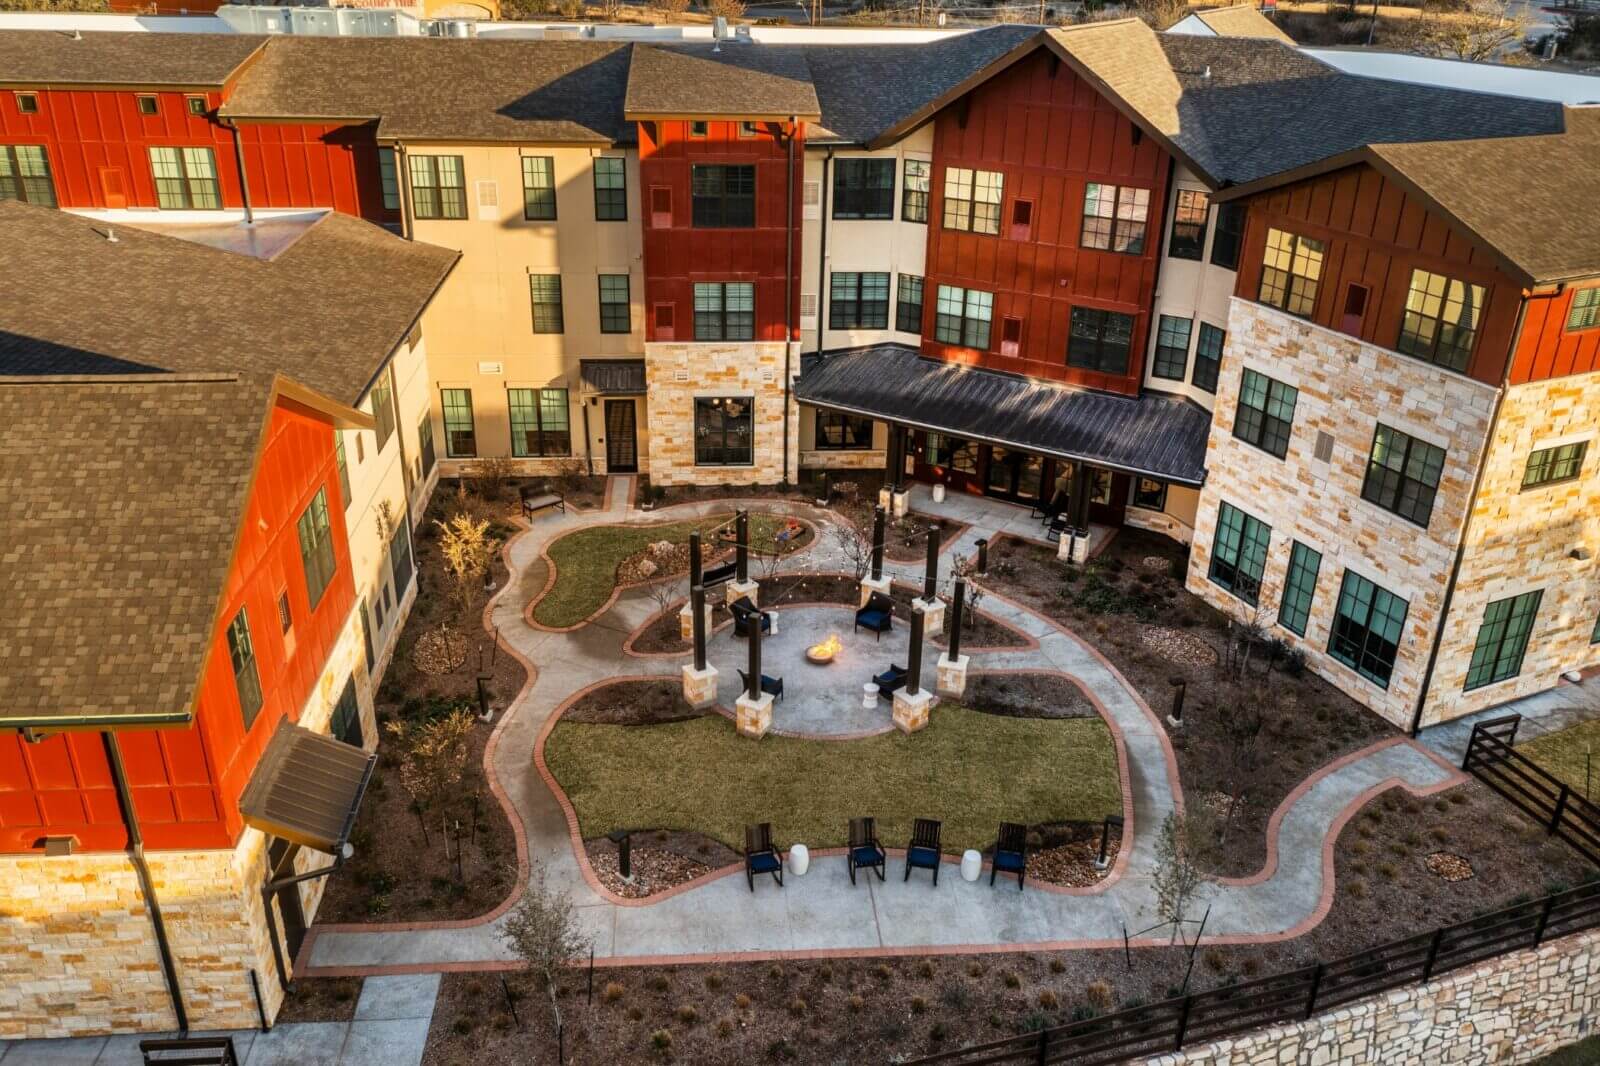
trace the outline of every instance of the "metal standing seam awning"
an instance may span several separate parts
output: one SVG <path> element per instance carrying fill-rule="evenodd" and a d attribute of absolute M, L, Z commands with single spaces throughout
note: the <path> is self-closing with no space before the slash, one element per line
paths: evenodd
<path fill-rule="evenodd" d="M 580 363 L 580 377 L 584 392 L 612 395 L 645 395 L 647 391 L 645 372 L 645 363 L 643 359 L 582 359 Z"/>
<path fill-rule="evenodd" d="M 338 857 L 349 837 L 378 756 L 327 735 L 314 733 L 284 719 L 280 722 L 240 799 L 240 814 L 246 823 L 270 835 Z"/>

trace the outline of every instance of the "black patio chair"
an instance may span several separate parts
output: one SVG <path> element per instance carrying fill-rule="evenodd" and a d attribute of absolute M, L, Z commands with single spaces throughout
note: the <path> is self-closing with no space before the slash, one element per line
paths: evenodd
<path fill-rule="evenodd" d="M 1068 495 L 1065 491 L 1058 490 L 1051 495 L 1047 501 L 1042 498 L 1036 500 L 1030 511 L 1030 517 L 1039 518 L 1046 522 L 1066 510 Z"/>
<path fill-rule="evenodd" d="M 724 564 L 705 568 L 702 573 L 702 586 L 708 591 L 727 583 L 736 576 L 737 568 L 736 562 L 731 561 Z"/>
<path fill-rule="evenodd" d="M 782 678 L 775 678 L 769 675 L 761 674 L 760 689 L 763 693 L 772 695 L 776 700 L 782 701 L 784 693 L 784 683 Z M 741 683 L 741 692 L 748 692 L 748 673 L 741 669 L 737 670 Z"/>
<path fill-rule="evenodd" d="M 856 870 L 861 867 L 875 870 L 881 882 L 886 879 L 886 854 L 876 836 L 875 827 L 875 818 L 869 816 L 849 819 L 849 843 L 847 858 L 850 879 L 852 884 L 856 884 Z"/>
<path fill-rule="evenodd" d="M 747 637 L 749 632 L 748 628 L 752 621 L 758 619 L 763 635 L 771 631 L 771 613 L 757 609 L 747 597 L 741 597 L 728 605 L 735 622 L 735 637 Z"/>
<path fill-rule="evenodd" d="M 995 882 L 995 878 L 998 872 L 1016 873 L 1019 890 L 1022 891 L 1026 867 L 1026 827 L 1017 823 L 1001 822 L 991 868 L 991 887 Z"/>
<path fill-rule="evenodd" d="M 855 627 L 858 631 L 863 626 L 875 632 L 880 641 L 882 633 L 892 631 L 892 618 L 893 602 L 888 596 L 880 592 L 873 592 L 866 603 L 855 613 Z"/>
<path fill-rule="evenodd" d="M 940 841 L 942 823 L 936 820 L 917 818 L 914 822 L 912 837 L 907 849 L 904 880 L 908 880 L 912 868 L 925 868 L 932 870 L 934 887 L 936 886 L 941 862 Z"/>
<path fill-rule="evenodd" d="M 1054 543 L 1059 542 L 1063 534 L 1069 530 L 1069 520 L 1065 512 L 1054 515 L 1050 519 L 1045 534 L 1047 541 Z"/>
<path fill-rule="evenodd" d="M 762 823 L 755 825 L 745 825 L 745 868 L 750 892 L 754 892 L 754 877 L 758 874 L 771 874 L 781 889 L 783 885 L 783 856 L 772 843 L 771 823 Z"/>
<path fill-rule="evenodd" d="M 892 700 L 894 692 L 905 685 L 908 674 L 907 668 L 892 663 L 885 672 L 874 676 L 873 680 L 878 686 L 880 698 Z"/>

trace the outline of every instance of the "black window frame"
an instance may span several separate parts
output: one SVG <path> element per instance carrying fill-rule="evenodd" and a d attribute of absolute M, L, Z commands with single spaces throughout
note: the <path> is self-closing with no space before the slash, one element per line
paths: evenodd
<path fill-rule="evenodd" d="M 693 228 L 726 229 L 741 229 L 754 228 L 756 224 L 755 190 L 756 186 L 756 168 L 754 164 L 693 164 L 691 168 L 691 224 Z"/>
<path fill-rule="evenodd" d="M 1542 603 L 1544 589 L 1537 589 L 1487 603 L 1476 638 L 1463 685 L 1463 691 L 1471 691 L 1516 678 L 1520 675 Z"/>
<path fill-rule="evenodd" d="M 938 342 L 987 352 L 992 336 L 993 306 L 994 294 L 986 291 L 953 286 L 940 285 L 936 293 L 935 338 Z M 945 310 L 947 293 L 960 294 L 956 298 L 960 305 L 960 315 Z M 987 310 L 988 318 L 982 318 L 971 313 L 975 310 Z M 975 298 L 988 297 L 988 303 Z"/>
<path fill-rule="evenodd" d="M 895 327 L 898 331 L 920 335 L 925 297 L 925 276 L 901 273 L 898 277 L 896 285 L 896 306 Z M 907 300 L 907 286 L 915 288 L 915 300 Z"/>
<path fill-rule="evenodd" d="M 829 312 L 828 328 L 838 330 L 886 330 L 889 326 L 890 273 L 886 272 L 839 272 L 830 273 Z M 868 300 L 870 283 L 872 298 Z"/>
<path fill-rule="evenodd" d="M 1326 242 L 1297 234 L 1292 231 L 1269 228 L 1263 251 L 1263 263 L 1257 296 L 1258 302 L 1278 309 L 1292 316 L 1309 319 L 1314 313 L 1327 254 Z M 1297 269 L 1303 263 L 1316 265 L 1315 275 L 1300 273 Z M 1280 247 L 1274 243 L 1274 235 L 1288 239 L 1288 247 Z M 1272 265 L 1276 261 L 1287 265 Z"/>
<path fill-rule="evenodd" d="M 1066 363 L 1068 367 L 1119 376 L 1127 376 L 1131 363 L 1133 334 L 1136 327 L 1136 317 L 1130 314 L 1079 305 L 1071 307 Z M 1126 331 L 1121 337 L 1120 349 L 1113 341 L 1115 337 L 1107 328 L 1113 325 L 1125 325 Z M 1120 351 L 1120 365 L 1112 362 Z"/>
<path fill-rule="evenodd" d="M 387 553 L 390 561 L 391 574 L 397 602 L 403 599 L 410 586 L 415 569 L 409 521 L 404 518 L 395 524 L 395 529 L 391 535 Z"/>
<path fill-rule="evenodd" d="M 556 221 L 558 217 L 557 194 L 557 184 L 555 175 L 554 156 L 520 156 L 524 199 L 524 221 Z"/>
<path fill-rule="evenodd" d="M 843 157 L 834 159 L 831 216 L 836 220 L 894 220 L 896 161 L 894 157 Z"/>
<path fill-rule="evenodd" d="M 815 411 L 813 448 L 820 451 L 856 451 L 872 449 L 874 421 L 870 417 L 819 408 Z"/>
<path fill-rule="evenodd" d="M 407 154 L 408 174 L 413 218 L 422 221 L 460 221 L 468 218 L 464 161 L 462 156 L 450 154 Z M 450 177 L 459 180 L 459 184 L 444 185 L 445 170 L 453 168 L 454 173 Z M 419 183 L 419 177 L 426 177 L 427 181 Z M 447 161 L 448 166 L 440 166 Z"/>
<path fill-rule="evenodd" d="M 1002 209 L 1004 202 L 1005 177 L 1003 172 L 965 167 L 947 166 L 942 194 L 942 227 L 947 229 L 984 235 L 996 235 L 1000 233 Z M 953 190 L 957 192 L 964 188 L 968 196 L 952 195 Z M 980 187 L 986 192 L 983 200 L 978 197 Z M 958 175 L 970 175 L 962 180 Z M 992 191 L 994 199 L 987 198 Z"/>
<path fill-rule="evenodd" d="M 1169 483 L 1157 479 L 1136 475 L 1132 480 L 1130 500 L 1131 506 L 1164 513 Z M 1146 486 L 1154 486 L 1153 489 Z"/>
<path fill-rule="evenodd" d="M 1213 265 L 1234 271 L 1238 271 L 1248 209 L 1238 200 L 1217 204 L 1216 219 L 1213 229 L 1209 262 Z"/>
<path fill-rule="evenodd" d="M 27 115 L 38 114 L 39 110 L 38 98 L 37 93 L 18 91 L 14 93 L 18 113 Z"/>
<path fill-rule="evenodd" d="M 472 390 L 468 388 L 441 386 L 441 416 L 445 440 L 445 454 L 447 458 L 476 458 L 475 413 L 472 401 Z M 461 428 L 461 423 L 457 420 L 455 428 L 452 428 L 451 416 L 453 408 L 458 415 L 462 409 L 461 404 L 451 405 L 452 394 L 458 394 L 463 399 L 466 418 L 465 428 Z"/>
<path fill-rule="evenodd" d="M 325 488 L 319 488 L 297 520 L 297 536 L 310 609 L 314 613 L 323 598 L 337 571 L 337 557 L 333 543 Z"/>
<path fill-rule="evenodd" d="M 397 421 L 393 393 L 392 363 L 387 363 L 375 380 L 369 392 L 369 397 L 375 424 L 374 429 L 376 440 L 375 455 L 381 452 L 396 427 Z"/>
<path fill-rule="evenodd" d="M 1430 521 L 1448 451 L 1387 424 L 1377 423 L 1361 492 L 1363 499 L 1425 529 Z M 1398 455 L 1398 465 L 1386 460 L 1391 455 Z M 1425 477 L 1430 468 L 1434 470 L 1431 484 Z M 1380 458 L 1380 444 L 1384 457 Z"/>
<path fill-rule="evenodd" d="M 1217 516 L 1207 576 L 1209 581 L 1253 608 L 1258 605 L 1268 555 L 1270 551 L 1272 526 L 1226 501 L 1220 501 Z M 1224 538 L 1233 539 L 1231 519 L 1234 515 L 1238 518 L 1236 539 L 1230 546 Z"/>
<path fill-rule="evenodd" d="M 1409 601 L 1347 567 L 1342 578 L 1330 632 L 1328 650 L 1329 657 L 1353 670 L 1362 677 L 1386 690 L 1391 682 L 1409 612 Z M 1383 616 L 1385 621 L 1392 624 L 1393 637 L 1374 631 L 1372 624 L 1380 602 L 1384 603 Z M 1393 616 L 1392 606 L 1397 603 L 1403 606 L 1397 619 Z M 1360 586 L 1370 589 L 1365 604 L 1361 603 L 1362 592 Z M 1347 604 L 1358 608 L 1359 614 L 1346 614 Z M 1381 666 L 1382 670 L 1372 668 L 1371 663 Z"/>
<path fill-rule="evenodd" d="M 392 146 L 378 146 L 377 153 L 380 181 L 380 189 L 384 210 L 389 211 L 399 211 L 402 205 L 400 193 L 397 152 Z"/>
<path fill-rule="evenodd" d="M 626 158 L 618 156 L 599 156 L 594 159 L 592 180 L 594 192 L 596 222 L 628 221 Z M 606 183 L 601 183 L 604 174 Z M 615 184 L 610 183 L 615 178 Z"/>
<path fill-rule="evenodd" d="M 699 341 L 751 341 L 755 335 L 755 290 L 752 282 L 695 282 L 694 287 L 694 340 Z M 734 289 L 748 291 L 749 309 L 729 310 L 729 293 Z M 717 307 L 702 307 L 702 296 L 709 296 L 714 289 L 717 294 Z"/>
<path fill-rule="evenodd" d="M 1600 285 L 1574 291 L 1574 293 L 1564 328 L 1566 332 L 1577 332 L 1600 326 Z"/>
<path fill-rule="evenodd" d="M 597 293 L 600 333 L 605 334 L 631 334 L 631 274 L 599 274 L 597 278 Z M 616 284 L 620 280 L 620 301 L 616 299 Z M 612 284 L 610 295 L 613 299 L 608 300 L 608 282 Z"/>
<path fill-rule="evenodd" d="M 244 730 L 247 734 L 265 702 L 261 685 L 258 665 L 250 632 L 246 606 L 242 606 L 228 626 L 227 632 L 230 660 L 235 680 L 235 688 L 239 701 Z"/>
<path fill-rule="evenodd" d="M 551 274 L 541 274 L 529 273 L 529 285 L 532 333 L 543 335 L 564 335 L 564 315 L 562 277 L 559 273 Z"/>
<path fill-rule="evenodd" d="M 1080 246 L 1087 249 L 1127 255 L 1143 255 L 1148 243 L 1151 189 L 1100 182 L 1088 182 L 1085 189 L 1080 222 Z M 1109 204 L 1110 214 L 1101 213 L 1100 208 Z M 1103 190 L 1110 190 L 1110 196 L 1103 195 Z"/>
<path fill-rule="evenodd" d="M 1193 333 L 1194 319 L 1163 314 L 1159 316 L 1151 374 L 1152 378 L 1182 382 L 1187 377 L 1189 349 Z M 1182 324 L 1181 345 L 1175 343 L 1178 339 L 1177 327 Z"/>
<path fill-rule="evenodd" d="M 573 455 L 569 390 L 564 387 L 533 388 L 525 387 L 507 387 L 507 409 L 511 435 L 512 454 L 514 458 L 565 458 Z M 560 412 L 560 425 L 550 424 L 553 412 Z"/>
<path fill-rule="evenodd" d="M 1418 268 L 1412 271 L 1395 348 L 1401 353 L 1457 372 L 1465 372 L 1475 349 L 1488 293 L 1484 286 Z M 1471 325 L 1448 321 L 1445 316 L 1453 303 L 1465 310 L 1470 306 Z M 1436 313 L 1429 309 L 1430 302 L 1437 304 Z M 1441 291 L 1433 291 L 1433 282 L 1438 282 Z"/>
<path fill-rule="evenodd" d="M 357 748 L 364 748 L 364 735 L 354 677 L 350 677 L 335 705 L 330 719 L 329 732 L 335 739 Z"/>
<path fill-rule="evenodd" d="M 59 206 L 54 187 L 53 174 L 50 168 L 48 147 L 44 145 L 22 144 L 2 144 L 0 148 L 0 165 L 6 169 L 0 173 L 0 201 L 13 200 L 53 208 Z M 37 150 L 37 157 L 29 156 L 28 162 L 31 169 L 36 163 L 42 164 L 43 174 L 23 175 L 22 156 L 19 150 Z M 48 197 L 48 201 L 38 198 L 36 194 L 41 180 Z"/>
<path fill-rule="evenodd" d="M 1171 258 L 1199 262 L 1203 260 L 1210 208 L 1210 194 L 1202 190 L 1180 189 L 1176 194 L 1167 254 Z"/>
<path fill-rule="evenodd" d="M 419 420 L 418 427 L 419 453 L 421 477 L 425 479 L 430 475 L 437 461 L 437 457 L 432 428 L 431 414 L 426 414 Z"/>
<path fill-rule="evenodd" d="M 1235 420 L 1232 431 L 1234 437 L 1279 459 L 1285 458 L 1292 435 L 1294 416 L 1298 398 L 1298 388 L 1247 367 L 1242 369 Z"/>
<path fill-rule="evenodd" d="M 901 221 L 926 225 L 929 221 L 932 164 L 929 160 L 906 159 L 902 171 Z"/>
<path fill-rule="evenodd" d="M 1277 619 L 1279 626 L 1304 638 L 1313 604 L 1323 558 L 1322 553 L 1295 539 L 1292 543 L 1290 556 L 1287 564 Z"/>
<path fill-rule="evenodd" d="M 1588 440 L 1555 445 L 1531 451 L 1526 463 L 1521 488 L 1522 492 L 1559 484 L 1580 478 L 1586 457 Z"/>
<path fill-rule="evenodd" d="M 1209 323 L 1200 321 L 1194 348 L 1194 358 L 1190 379 L 1192 386 L 1214 395 L 1218 389 L 1221 361 L 1226 342 L 1226 331 Z M 1208 342 L 1215 335 L 1215 355 L 1212 354 Z"/>
<path fill-rule="evenodd" d="M 720 396 L 716 397 L 695 397 L 694 403 L 695 466 L 738 467 L 752 466 L 754 461 L 754 398 L 750 396 Z M 737 422 L 729 423 L 730 416 L 727 405 L 735 403 L 744 404 L 742 413 L 732 414 L 732 418 L 744 422 L 747 427 L 743 432 L 742 453 L 734 451 L 737 445 Z M 717 412 L 717 425 L 713 427 L 702 422 L 703 413 Z M 713 454 L 720 454 L 721 458 L 713 458 Z"/>
<path fill-rule="evenodd" d="M 159 114 L 159 98 L 153 94 L 136 94 L 136 112 L 141 116 L 155 116 Z"/>

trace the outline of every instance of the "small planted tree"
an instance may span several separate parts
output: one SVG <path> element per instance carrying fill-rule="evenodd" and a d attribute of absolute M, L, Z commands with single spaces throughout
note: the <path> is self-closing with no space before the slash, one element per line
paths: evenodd
<path fill-rule="evenodd" d="M 525 963 L 547 996 L 554 1026 L 559 1030 L 561 1023 L 556 980 L 562 966 L 581 957 L 591 948 L 592 939 L 580 927 L 570 900 L 566 895 L 551 890 L 546 882 L 544 869 L 540 866 L 533 874 L 522 898 L 506 919 L 501 934 L 508 947 Z"/>
<path fill-rule="evenodd" d="M 489 535 L 490 523 L 485 519 L 478 519 L 465 512 L 458 512 L 446 522 L 436 521 L 440 534 L 440 549 L 454 588 L 460 615 L 463 622 L 470 613 L 475 595 L 491 565 L 497 541 Z"/>
<path fill-rule="evenodd" d="M 462 780 L 469 754 L 472 717 L 469 709 L 459 708 L 433 720 L 417 723 L 402 720 L 389 723 L 387 727 L 399 751 L 399 774 L 402 785 L 412 797 L 420 812 L 438 811 L 442 826 L 447 825 L 450 794 Z M 426 819 L 419 815 L 427 842 Z"/>
<path fill-rule="evenodd" d="M 853 522 L 847 519 L 836 523 L 831 526 L 829 535 L 853 573 L 855 580 L 860 581 L 866 576 L 870 568 L 872 556 L 872 543 L 870 535 L 864 532 Z"/>
<path fill-rule="evenodd" d="M 1211 879 L 1201 864 L 1202 856 L 1208 852 L 1210 845 L 1206 838 L 1211 831 L 1210 819 L 1197 811 L 1182 815 L 1175 811 L 1168 814 L 1162 825 L 1156 846 L 1157 869 L 1152 883 L 1157 899 L 1157 912 L 1162 922 L 1172 925 L 1172 940 L 1176 942 L 1195 895 Z"/>

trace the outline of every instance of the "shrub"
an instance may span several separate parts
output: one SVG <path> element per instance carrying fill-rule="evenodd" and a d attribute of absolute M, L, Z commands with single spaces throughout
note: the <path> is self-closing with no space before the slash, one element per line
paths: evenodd
<path fill-rule="evenodd" d="M 860 1012 L 864 1006 L 864 999 L 859 995 L 851 995 L 848 1001 L 849 1010 L 854 1013 Z"/>
<path fill-rule="evenodd" d="M 783 968 L 778 963 L 773 963 L 769 969 L 769 977 L 774 980 L 779 981 L 784 980 L 785 976 Z"/>
<path fill-rule="evenodd" d="M 831 982 L 833 975 L 833 970 L 831 965 L 825 964 L 818 969 L 817 974 L 818 980 L 824 983 Z"/>
<path fill-rule="evenodd" d="M 1384 863 L 1379 865 L 1378 870 L 1379 874 L 1387 880 L 1393 880 L 1397 877 L 1398 871 L 1397 867 L 1392 863 Z"/>
<path fill-rule="evenodd" d="M 719 1020 L 716 1026 L 716 1032 L 719 1037 L 726 1038 L 732 1035 L 735 1029 L 735 1022 L 730 1018 L 725 1017 Z"/>
<path fill-rule="evenodd" d="M 606 983 L 602 991 L 602 1001 L 605 1003 L 613 1003 L 623 998 L 625 991 L 625 987 L 621 984 L 615 981 L 611 981 Z"/>
<path fill-rule="evenodd" d="M 743 993 L 739 993 L 734 996 L 734 1002 L 737 1007 L 742 1010 L 750 1007 L 752 1003 L 751 997 Z"/>
<path fill-rule="evenodd" d="M 714 972 L 706 975 L 704 982 L 707 989 L 714 991 L 722 987 L 724 979 L 720 973 Z"/>
<path fill-rule="evenodd" d="M 669 1030 L 662 1028 L 653 1032 L 651 1038 L 651 1043 L 653 1047 L 659 1051 L 666 1051 L 670 1049 L 673 1043 L 672 1036 Z"/>
<path fill-rule="evenodd" d="M 1006 987 L 1014 989 L 1021 987 L 1021 979 L 1016 973 L 1008 971 L 1002 975 L 1002 979 Z"/>
<path fill-rule="evenodd" d="M 935 973 L 933 963 L 929 960 L 924 960 L 919 963 L 917 970 L 920 976 L 924 978 L 932 978 Z"/>
<path fill-rule="evenodd" d="M 635 1022 L 640 1021 L 644 1018 L 644 1013 L 643 1009 L 637 1006 L 631 1006 L 625 1011 L 625 1016 L 630 1020 Z"/>
<path fill-rule="evenodd" d="M 1090 1004 L 1102 1010 L 1109 1010 L 1115 1002 L 1115 995 L 1113 986 L 1107 980 L 1101 979 L 1089 983 L 1085 989 L 1085 995 Z"/>
<path fill-rule="evenodd" d="M 1225 968 L 1226 960 L 1224 953 L 1215 948 L 1208 948 L 1203 954 L 1203 960 L 1209 969 L 1219 972 Z"/>
<path fill-rule="evenodd" d="M 797 1017 L 805 1014 L 808 1008 L 808 1004 L 803 998 L 796 996 L 789 1002 L 788 1007 L 789 1012 Z"/>
<path fill-rule="evenodd" d="M 1358 899 L 1364 898 L 1367 893 L 1367 887 L 1364 881 L 1356 880 L 1352 880 L 1347 885 L 1347 892 L 1352 896 Z"/>
<path fill-rule="evenodd" d="M 930 1030 L 929 1036 L 931 1041 L 937 1042 L 943 1040 L 947 1034 L 947 1029 L 946 1024 L 942 1021 L 934 1023 Z"/>
<path fill-rule="evenodd" d="M 1055 1009 L 1059 1004 L 1059 1000 L 1056 992 L 1047 988 L 1040 991 L 1038 998 L 1038 1003 L 1041 1008 L 1048 1009 Z"/>
<path fill-rule="evenodd" d="M 1064 961 L 1059 958 L 1052 958 L 1049 963 L 1049 969 L 1052 974 L 1060 974 L 1066 971 L 1066 966 Z"/>
<path fill-rule="evenodd" d="M 473 1024 L 470 1019 L 463 1017 L 455 1020 L 452 1027 L 455 1033 L 462 1036 L 466 1036 L 472 1032 Z"/>
<path fill-rule="evenodd" d="M 649 984 L 651 989 L 658 992 L 667 992 L 670 988 L 670 980 L 664 975 L 657 974 L 651 978 Z"/>
<path fill-rule="evenodd" d="M 921 996 L 914 996 L 910 1002 L 910 1008 L 913 1014 L 921 1014 L 925 1012 L 927 1008 L 927 1000 Z"/>
<path fill-rule="evenodd" d="M 975 962 L 968 966 L 967 972 L 970 977 L 976 978 L 982 976 L 985 970 L 982 964 Z"/>
<path fill-rule="evenodd" d="M 691 1025 L 698 1021 L 698 1010 L 693 1006 L 688 1004 L 684 1004 L 677 1009 L 675 1013 L 678 1020 L 685 1025 Z"/>
<path fill-rule="evenodd" d="M 892 976 L 893 972 L 887 964 L 880 963 L 874 969 L 874 974 L 881 980 L 888 981 Z"/>

